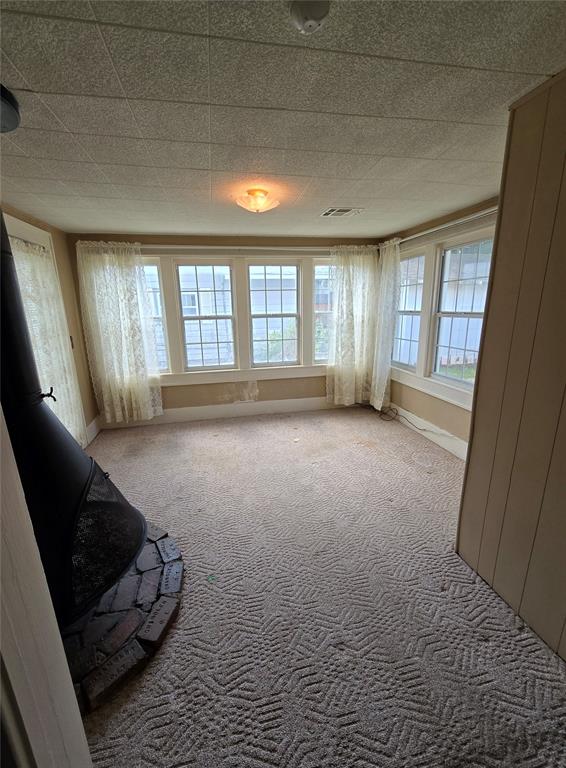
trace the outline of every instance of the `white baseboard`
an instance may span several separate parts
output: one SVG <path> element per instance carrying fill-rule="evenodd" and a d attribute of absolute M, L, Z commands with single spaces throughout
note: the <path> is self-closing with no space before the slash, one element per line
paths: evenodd
<path fill-rule="evenodd" d="M 468 443 L 446 431 L 406 410 L 397 405 L 392 403 L 390 406 L 398 411 L 399 416 L 404 417 L 401 422 L 409 428 L 419 432 L 425 437 L 429 439 L 463 460 L 465 460 L 467 455 Z"/>
<path fill-rule="evenodd" d="M 99 415 L 92 420 L 90 424 L 88 424 L 86 428 L 87 440 L 87 446 L 92 442 L 100 431 L 101 427 L 99 421 L 100 423 Z"/>
<path fill-rule="evenodd" d="M 262 401 L 244 401 L 232 403 L 201 406 L 191 406 L 179 408 L 166 409 L 162 415 L 150 420 L 127 423 L 122 423 L 102 425 L 102 429 L 124 428 L 169 423 L 174 423 L 221 418 L 232 418 L 242 416 L 259 415 L 331 409 L 337 407 L 330 403 L 323 397 L 315 397 Z"/>

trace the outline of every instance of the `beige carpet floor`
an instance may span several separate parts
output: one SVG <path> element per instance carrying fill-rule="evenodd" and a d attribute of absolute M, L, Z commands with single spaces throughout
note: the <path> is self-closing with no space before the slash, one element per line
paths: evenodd
<path fill-rule="evenodd" d="M 105 431 L 96 439 L 90 451 L 126 496 L 152 520 L 168 529 L 183 549 L 187 569 L 181 614 L 157 657 L 109 703 L 86 719 L 86 729 L 96 768 L 564 768 L 566 764 L 566 667 L 455 554 L 454 546 L 463 463 L 415 432 L 361 408 Z"/>

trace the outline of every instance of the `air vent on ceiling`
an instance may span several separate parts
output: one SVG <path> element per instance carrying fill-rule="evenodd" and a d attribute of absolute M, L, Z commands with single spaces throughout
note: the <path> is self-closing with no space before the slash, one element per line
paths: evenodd
<path fill-rule="evenodd" d="M 349 217 L 360 214 L 364 209 L 358 208 L 331 207 L 322 212 L 321 217 Z"/>

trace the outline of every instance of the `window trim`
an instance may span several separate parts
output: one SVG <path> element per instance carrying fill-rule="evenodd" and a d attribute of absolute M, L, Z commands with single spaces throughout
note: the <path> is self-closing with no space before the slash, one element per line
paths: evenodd
<path fill-rule="evenodd" d="M 303 313 L 304 309 L 303 268 L 303 259 L 276 258 L 266 259 L 257 257 L 245 258 L 246 266 L 246 282 L 248 306 L 249 328 L 248 334 L 250 369 L 253 370 L 267 368 L 296 368 L 303 365 L 304 357 L 303 351 L 304 347 L 304 326 Z M 252 314 L 251 305 L 250 266 L 267 266 L 266 261 L 278 266 L 293 266 L 297 268 L 297 313 Z M 253 363 L 253 318 L 268 318 L 270 317 L 295 317 L 297 324 L 297 362 Z"/>
<path fill-rule="evenodd" d="M 443 376 L 434 371 L 434 360 L 438 325 L 437 310 L 440 295 L 443 251 L 448 248 L 455 247 L 484 239 L 494 239 L 495 231 L 495 222 L 487 224 L 483 223 L 463 229 L 450 236 L 440 234 L 435 238 L 428 236 L 425 242 L 419 240 L 416 244 L 410 243 L 405 247 L 401 244 L 401 259 L 421 254 L 425 254 L 425 264 L 419 347 L 416 368 L 412 370 L 398 363 L 392 363 L 391 372 L 392 380 L 468 410 L 472 408 L 474 384 Z"/>
<path fill-rule="evenodd" d="M 167 313 L 165 301 L 165 297 L 163 283 L 163 275 L 161 263 L 159 257 L 149 257 L 142 256 L 142 265 L 153 266 L 157 268 L 161 301 L 162 319 L 165 341 L 165 345 L 168 365 L 166 369 L 159 369 L 159 376 L 171 373 L 171 353 L 169 339 L 167 317 Z"/>
<path fill-rule="evenodd" d="M 188 374 L 205 371 L 214 371 L 219 370 L 224 371 L 237 369 L 239 365 L 238 333 L 234 292 L 234 272 L 232 260 L 219 257 L 211 257 L 208 259 L 204 258 L 174 259 L 174 266 L 176 284 L 177 310 L 176 314 L 178 318 L 182 348 L 181 353 L 182 369 L 179 373 Z M 232 324 L 234 351 L 234 365 L 202 366 L 188 367 L 186 356 L 186 342 L 184 328 L 185 320 L 190 319 L 183 314 L 179 266 L 228 266 L 230 273 L 230 288 L 232 308 L 232 312 L 230 316 L 224 315 L 220 316 L 216 315 L 206 316 L 198 315 L 191 319 L 202 320 L 230 319 Z"/>
<path fill-rule="evenodd" d="M 316 317 L 317 313 L 315 310 L 315 286 L 316 266 L 332 266 L 332 260 L 330 257 L 324 258 L 317 257 L 313 259 L 312 268 L 310 271 L 311 276 L 310 295 L 311 299 L 310 304 L 310 312 L 311 316 L 310 320 L 311 328 L 311 356 L 312 364 L 315 365 L 327 366 L 327 360 L 321 361 L 316 361 L 316 346 L 315 342 L 316 336 Z"/>

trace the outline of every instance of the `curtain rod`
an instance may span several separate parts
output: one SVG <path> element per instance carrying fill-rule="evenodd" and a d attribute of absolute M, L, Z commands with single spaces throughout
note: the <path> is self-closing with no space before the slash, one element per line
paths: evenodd
<path fill-rule="evenodd" d="M 288 247 L 284 246 L 246 246 L 238 245 L 234 246 L 226 245 L 200 245 L 188 244 L 184 245 L 174 244 L 141 244 L 141 251 L 188 250 L 199 251 L 222 250 L 229 251 L 233 253 L 248 253 L 251 251 L 258 251 L 263 252 L 268 251 L 291 252 L 328 253 L 333 246 L 321 247 L 301 246 Z"/>
<path fill-rule="evenodd" d="M 481 212 L 469 215 L 461 218 L 420 232 L 401 239 L 400 243 L 404 243 L 438 231 L 453 227 L 457 225 L 486 217 L 498 211 L 498 206 L 494 206 Z"/>

